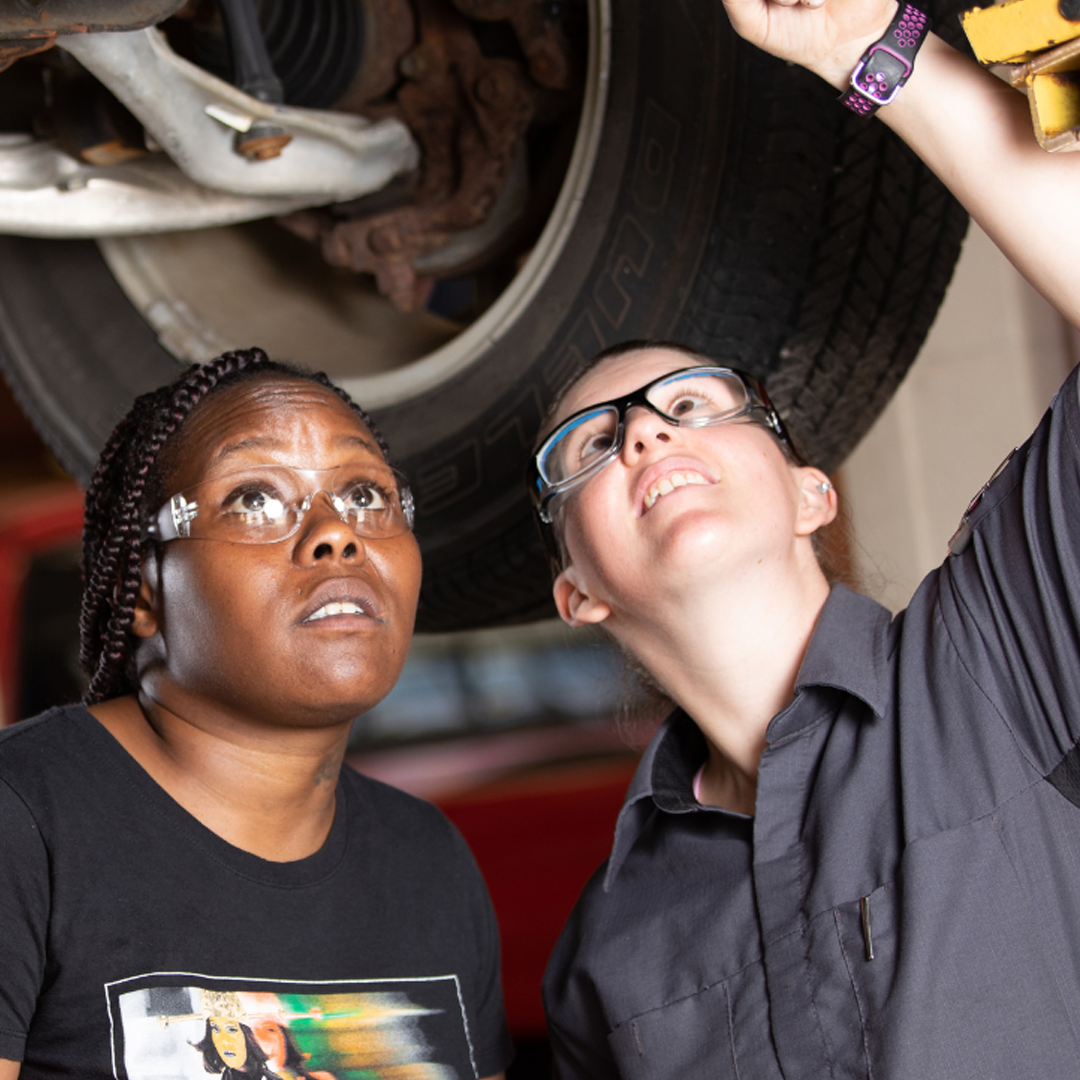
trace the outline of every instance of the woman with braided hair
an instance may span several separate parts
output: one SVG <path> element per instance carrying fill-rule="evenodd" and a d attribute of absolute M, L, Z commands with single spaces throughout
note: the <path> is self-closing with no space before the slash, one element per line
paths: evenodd
<path fill-rule="evenodd" d="M 0 734 L 0 1078 L 182 1076 L 216 998 L 274 1004 L 274 1020 L 302 1016 L 308 1032 L 323 1022 L 348 1035 L 349 1054 L 324 1063 L 341 1080 L 362 1060 L 368 1075 L 409 1066 L 427 1075 L 490 1076 L 502 1072 L 507 1056 L 494 917 L 479 874 L 461 838 L 434 808 L 341 767 L 351 721 L 386 695 L 400 674 L 411 636 L 421 574 L 409 492 L 393 469 L 385 442 L 368 416 L 323 376 L 272 362 L 258 349 L 227 354 L 136 400 L 102 454 L 86 499 L 81 660 L 91 679 L 82 705 L 53 710 Z"/>

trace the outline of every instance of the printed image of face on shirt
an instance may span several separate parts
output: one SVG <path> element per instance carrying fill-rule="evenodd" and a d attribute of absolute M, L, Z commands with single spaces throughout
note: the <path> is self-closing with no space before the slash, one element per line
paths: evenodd
<path fill-rule="evenodd" d="M 265 1075 L 262 1066 L 266 1059 L 250 1028 L 237 1019 L 221 1015 L 207 1016 L 204 1038 L 193 1048 L 202 1052 L 204 1069 L 209 1073 L 217 1073 L 224 1078 L 257 1077 Z"/>
<path fill-rule="evenodd" d="M 207 1019 L 207 1030 L 211 1040 L 211 1044 L 220 1059 L 229 1067 L 242 1069 L 247 1059 L 246 1038 L 250 1037 L 250 1030 L 240 1023 L 223 1017 L 212 1016 Z"/>
<path fill-rule="evenodd" d="M 238 986 L 235 982 L 207 978 L 194 985 L 195 976 L 149 975 L 106 987 L 114 1033 L 117 1080 L 205 1080 L 209 1075 L 224 1080 L 392 1080 L 465 1080 L 476 1075 L 467 1025 L 455 977 L 340 984 L 266 984 Z"/>

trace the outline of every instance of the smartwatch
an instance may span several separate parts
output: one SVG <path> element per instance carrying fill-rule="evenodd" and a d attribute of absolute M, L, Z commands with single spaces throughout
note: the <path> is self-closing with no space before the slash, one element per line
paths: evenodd
<path fill-rule="evenodd" d="M 850 78 L 850 86 L 840 98 L 841 103 L 860 115 L 871 116 L 879 107 L 891 103 L 911 74 L 916 54 L 930 31 L 928 15 L 912 4 L 901 0 L 897 13 L 883 36 L 864 52 Z"/>

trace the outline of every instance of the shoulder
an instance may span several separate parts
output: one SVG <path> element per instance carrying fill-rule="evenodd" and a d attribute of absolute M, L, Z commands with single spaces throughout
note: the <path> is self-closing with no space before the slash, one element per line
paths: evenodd
<path fill-rule="evenodd" d="M 75 770 L 61 768 L 62 778 L 47 775 L 56 771 L 54 764 L 58 749 L 62 757 L 70 751 L 64 736 L 69 725 L 64 723 L 63 709 L 57 709 L 0 730 L 0 862 L 5 878 L 17 867 L 20 873 L 27 871 L 47 845 L 43 831 L 58 802 L 78 779 Z"/>
<path fill-rule="evenodd" d="M 79 762 L 85 762 L 87 753 L 93 753 L 95 720 L 82 706 L 72 705 L 53 709 L 0 730 L 0 778 L 26 782 L 31 777 L 40 777 L 46 772 L 62 771 L 68 766 L 78 768 Z"/>
<path fill-rule="evenodd" d="M 131 776 L 135 767 L 128 755 L 98 721 L 83 706 L 73 705 L 53 709 L 0 731 L 0 779 L 32 814 L 46 842 L 50 844 L 74 836 L 73 829 L 80 835 L 116 827 L 116 821 L 128 821 L 133 810 Z"/>
<path fill-rule="evenodd" d="M 633 894 L 624 899 L 621 891 L 605 889 L 604 883 L 609 864 L 609 859 L 597 869 L 586 884 L 565 924 L 550 958 L 544 980 L 545 992 L 549 986 L 554 989 L 567 979 L 572 968 L 581 964 L 589 951 L 600 948 L 610 933 L 620 933 L 624 928 L 613 929 L 610 918 L 613 908 L 622 908 L 625 899 L 634 900 Z"/>
<path fill-rule="evenodd" d="M 613 927 L 609 918 L 613 896 L 602 887 L 607 867 L 605 862 L 587 883 L 562 931 L 549 959 L 542 981 L 542 995 L 545 1012 L 553 1031 L 565 1036 L 569 1033 L 587 1031 L 595 1035 L 604 1035 L 610 1027 L 598 1014 L 605 965 L 600 960 L 612 935 L 618 936 L 622 929 Z"/>
<path fill-rule="evenodd" d="M 81 715 L 90 716 L 82 705 L 69 705 L 50 709 L 43 713 L 0 728 L 0 748 L 5 750 L 10 746 L 19 744 L 24 740 L 56 737 L 59 728 Z"/>

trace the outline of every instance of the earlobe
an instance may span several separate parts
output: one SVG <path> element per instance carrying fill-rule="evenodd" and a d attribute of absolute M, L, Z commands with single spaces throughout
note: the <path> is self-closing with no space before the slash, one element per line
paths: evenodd
<path fill-rule="evenodd" d="M 597 624 L 605 620 L 610 613 L 610 607 L 602 601 L 590 596 L 583 586 L 575 567 L 571 565 L 563 570 L 557 577 L 553 586 L 553 594 L 560 617 L 569 625 L 573 627 Z"/>
<path fill-rule="evenodd" d="M 152 638 L 158 633 L 160 622 L 157 608 L 158 582 L 158 567 L 156 555 L 151 553 L 142 561 L 142 580 L 135 598 L 131 629 L 135 636 L 146 639 Z"/>

